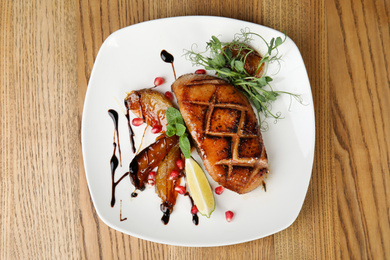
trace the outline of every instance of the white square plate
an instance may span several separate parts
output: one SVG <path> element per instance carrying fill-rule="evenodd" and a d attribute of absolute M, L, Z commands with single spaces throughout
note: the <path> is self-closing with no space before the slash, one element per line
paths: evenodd
<path fill-rule="evenodd" d="M 188 16 L 156 20 L 133 25 L 117 31 L 108 37 L 103 44 L 97 56 L 91 75 L 85 100 L 82 123 L 82 144 L 85 169 L 90 193 L 96 210 L 99 216 L 108 226 L 127 234 L 155 242 L 184 246 L 219 246 L 240 243 L 264 237 L 285 229 L 295 221 L 301 209 L 309 184 L 313 163 L 315 139 L 315 127 L 314 112 L 311 89 L 306 70 L 300 52 L 292 40 L 288 38 L 279 48 L 282 59 L 279 73 L 273 76 L 272 85 L 274 89 L 300 94 L 305 105 L 296 102 L 287 95 L 280 96 L 273 106 L 272 112 L 280 111 L 284 117 L 275 124 L 272 119 L 268 121 L 269 129 L 262 134 L 267 150 L 271 172 L 266 180 L 267 188 L 266 193 L 261 187 L 243 196 L 227 190 L 221 195 L 216 195 L 216 208 L 210 218 L 199 216 L 199 225 L 193 225 L 190 210 L 191 206 L 188 197 L 179 196 L 168 226 L 161 223 L 160 200 L 152 188 L 140 193 L 137 198 L 130 198 L 134 188 L 127 177 L 120 182 L 116 190 L 116 204 L 111 208 L 111 181 L 110 160 L 112 155 L 114 128 L 112 120 L 107 113 L 110 108 L 119 112 L 119 133 L 123 165 L 116 170 L 115 180 L 119 179 L 128 169 L 129 164 L 134 156 L 131 152 L 128 127 L 124 112 L 125 108 L 123 102 L 127 92 L 153 86 L 154 77 L 162 76 L 167 82 L 156 89 L 162 92 L 169 90 L 174 78 L 171 65 L 161 60 L 160 53 L 164 48 L 175 57 L 174 65 L 178 76 L 197 70 L 183 55 L 185 50 L 194 47 L 203 50 L 212 35 L 219 36 L 221 41 L 231 41 L 236 33 L 245 28 L 261 35 L 268 41 L 274 37 L 285 37 L 281 32 L 256 24 L 220 17 L 196 16 Z M 255 39 L 252 46 L 262 53 L 266 50 L 263 42 Z M 226 222 L 224 213 L 228 210 L 234 211 L 235 215 L 231 223 Z M 136 147 L 140 145 L 143 129 L 138 127 L 136 131 Z M 127 220 L 120 222 L 120 211 Z M 274 71 L 278 64 L 270 65 L 270 71 Z M 210 178 L 211 187 L 215 188 L 217 184 Z M 153 139 L 148 135 L 149 142 Z"/>

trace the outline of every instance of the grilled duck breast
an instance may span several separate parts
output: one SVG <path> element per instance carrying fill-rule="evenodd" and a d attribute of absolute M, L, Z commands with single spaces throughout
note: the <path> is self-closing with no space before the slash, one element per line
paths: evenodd
<path fill-rule="evenodd" d="M 222 79 L 206 75 L 188 74 L 182 76 L 173 83 L 172 89 L 177 98 L 180 110 L 188 129 L 196 143 L 200 155 L 207 171 L 216 182 L 225 187 L 240 194 L 247 193 L 260 185 L 268 172 L 267 165 L 267 156 L 260 131 L 256 116 L 247 98 L 237 89 Z"/>

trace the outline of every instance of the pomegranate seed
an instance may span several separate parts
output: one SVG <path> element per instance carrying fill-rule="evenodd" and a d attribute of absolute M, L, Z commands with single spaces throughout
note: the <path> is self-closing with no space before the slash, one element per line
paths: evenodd
<path fill-rule="evenodd" d="M 224 187 L 223 186 L 219 186 L 215 188 L 215 192 L 217 195 L 221 195 L 223 193 L 224 189 Z"/>
<path fill-rule="evenodd" d="M 160 77 L 156 77 L 154 81 L 154 85 L 157 86 L 161 85 L 165 82 L 164 78 Z"/>
<path fill-rule="evenodd" d="M 172 92 L 168 91 L 166 91 L 165 94 L 165 96 L 168 100 L 173 101 L 174 98 Z"/>
<path fill-rule="evenodd" d="M 231 211 L 227 211 L 226 210 L 225 215 L 227 222 L 231 222 L 233 217 L 234 217 L 234 213 Z"/>
<path fill-rule="evenodd" d="M 179 194 L 184 195 L 186 191 L 186 190 L 184 186 L 182 186 L 179 185 L 175 187 L 175 192 L 176 190 Z"/>
<path fill-rule="evenodd" d="M 148 178 L 151 179 L 155 179 L 156 175 L 156 172 L 154 171 L 150 171 L 149 174 Z"/>
<path fill-rule="evenodd" d="M 142 118 L 134 118 L 132 121 L 132 125 L 137 126 L 139 126 L 143 124 L 144 123 L 144 119 Z"/>
<path fill-rule="evenodd" d="M 155 181 L 156 173 L 155 171 L 150 171 L 148 177 L 148 183 L 150 186 L 154 186 L 155 185 Z"/>
<path fill-rule="evenodd" d="M 182 159 L 178 159 L 176 162 L 177 167 L 181 170 L 184 169 L 184 161 Z"/>
<path fill-rule="evenodd" d="M 195 74 L 206 74 L 206 70 L 203 69 L 199 69 L 195 71 Z"/>
<path fill-rule="evenodd" d="M 193 214 L 197 214 L 198 212 L 197 206 L 195 205 L 193 205 L 191 209 L 191 213 Z"/>
<path fill-rule="evenodd" d="M 178 178 L 179 174 L 180 173 L 176 170 L 172 170 L 169 177 L 169 180 L 173 180 L 177 178 Z"/>
<path fill-rule="evenodd" d="M 162 126 L 160 125 L 154 125 L 152 129 L 151 128 L 151 133 L 156 134 L 161 132 L 162 130 Z"/>

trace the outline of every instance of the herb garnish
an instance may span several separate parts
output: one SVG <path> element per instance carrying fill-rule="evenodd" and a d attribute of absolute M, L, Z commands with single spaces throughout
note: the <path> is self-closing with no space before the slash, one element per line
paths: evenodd
<path fill-rule="evenodd" d="M 188 59 L 192 61 L 193 65 L 198 66 L 203 66 L 207 70 L 214 70 L 218 76 L 226 80 L 234 86 L 238 87 L 249 99 L 256 109 L 259 115 L 262 112 L 266 118 L 271 117 L 277 120 L 282 117 L 280 111 L 274 114 L 270 110 L 272 102 L 282 93 L 290 95 L 302 103 L 301 97 L 299 95 L 283 91 L 274 91 L 269 83 L 273 80 L 270 76 L 266 76 L 267 64 L 275 61 L 279 62 L 281 58 L 277 48 L 286 41 L 286 34 L 283 40 L 281 37 L 274 38 L 268 43 L 263 37 L 258 34 L 246 31 L 241 29 L 241 33 L 237 34 L 232 42 L 225 43 L 220 41 L 216 36 L 212 36 L 206 47 L 204 52 L 199 53 L 187 50 L 186 55 Z M 250 41 L 252 40 L 252 36 L 258 36 L 266 45 L 268 50 L 263 56 L 259 63 L 255 74 L 260 71 L 262 65 L 266 66 L 266 68 L 260 78 L 250 75 L 245 69 L 245 63 L 249 54 L 256 51 L 249 46 Z M 238 50 L 238 55 L 233 55 L 232 49 Z M 210 50 L 210 57 L 202 55 Z"/>
<path fill-rule="evenodd" d="M 188 137 L 188 133 L 186 133 L 186 127 L 183 118 L 181 114 L 177 109 L 173 107 L 169 107 L 166 112 L 166 116 L 168 123 L 167 128 L 166 135 L 170 137 L 176 134 L 176 135 L 180 137 L 179 140 L 179 145 L 182 152 L 186 159 L 191 157 L 191 147 L 190 142 Z"/>

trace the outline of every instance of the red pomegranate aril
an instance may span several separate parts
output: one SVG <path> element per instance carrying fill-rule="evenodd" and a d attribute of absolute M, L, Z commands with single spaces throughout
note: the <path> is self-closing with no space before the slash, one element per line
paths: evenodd
<path fill-rule="evenodd" d="M 144 123 L 144 119 L 142 118 L 134 118 L 132 121 L 132 125 L 137 126 L 139 126 L 143 124 Z"/>
<path fill-rule="evenodd" d="M 175 192 L 176 190 L 179 194 L 184 195 L 186 191 L 186 190 L 184 186 L 182 186 L 179 185 L 175 187 Z"/>
<path fill-rule="evenodd" d="M 176 162 L 177 167 L 181 170 L 184 169 L 184 161 L 182 159 L 178 159 Z"/>
<path fill-rule="evenodd" d="M 225 215 L 227 222 L 231 222 L 234 216 L 234 213 L 231 211 L 227 211 L 226 210 Z"/>
<path fill-rule="evenodd" d="M 193 214 L 197 214 L 198 213 L 198 209 L 196 205 L 193 205 L 191 209 L 191 213 Z"/>
<path fill-rule="evenodd" d="M 155 181 L 156 173 L 155 171 L 150 171 L 148 177 L 148 183 L 150 186 L 154 186 L 155 185 Z"/>
<path fill-rule="evenodd" d="M 176 170 L 172 170 L 169 177 L 169 180 L 173 180 L 177 178 L 178 178 L 179 174 L 180 173 Z"/>
<path fill-rule="evenodd" d="M 224 191 L 224 187 L 223 186 L 219 186 L 215 188 L 215 192 L 217 195 L 221 195 Z"/>
<path fill-rule="evenodd" d="M 166 91 L 165 94 L 165 96 L 168 100 L 173 101 L 174 98 L 172 92 L 168 91 Z"/>
<path fill-rule="evenodd" d="M 161 85 L 165 82 L 164 78 L 160 77 L 156 77 L 154 81 L 154 85 L 157 86 Z"/>
<path fill-rule="evenodd" d="M 162 126 L 160 125 L 156 125 L 152 127 L 154 128 L 151 129 L 151 133 L 156 134 L 161 132 L 162 130 Z"/>
<path fill-rule="evenodd" d="M 156 175 L 156 172 L 154 171 L 150 171 L 149 174 L 148 178 L 151 179 L 155 179 Z"/>
<path fill-rule="evenodd" d="M 199 69 L 195 71 L 195 74 L 206 74 L 206 70 L 203 69 Z"/>

